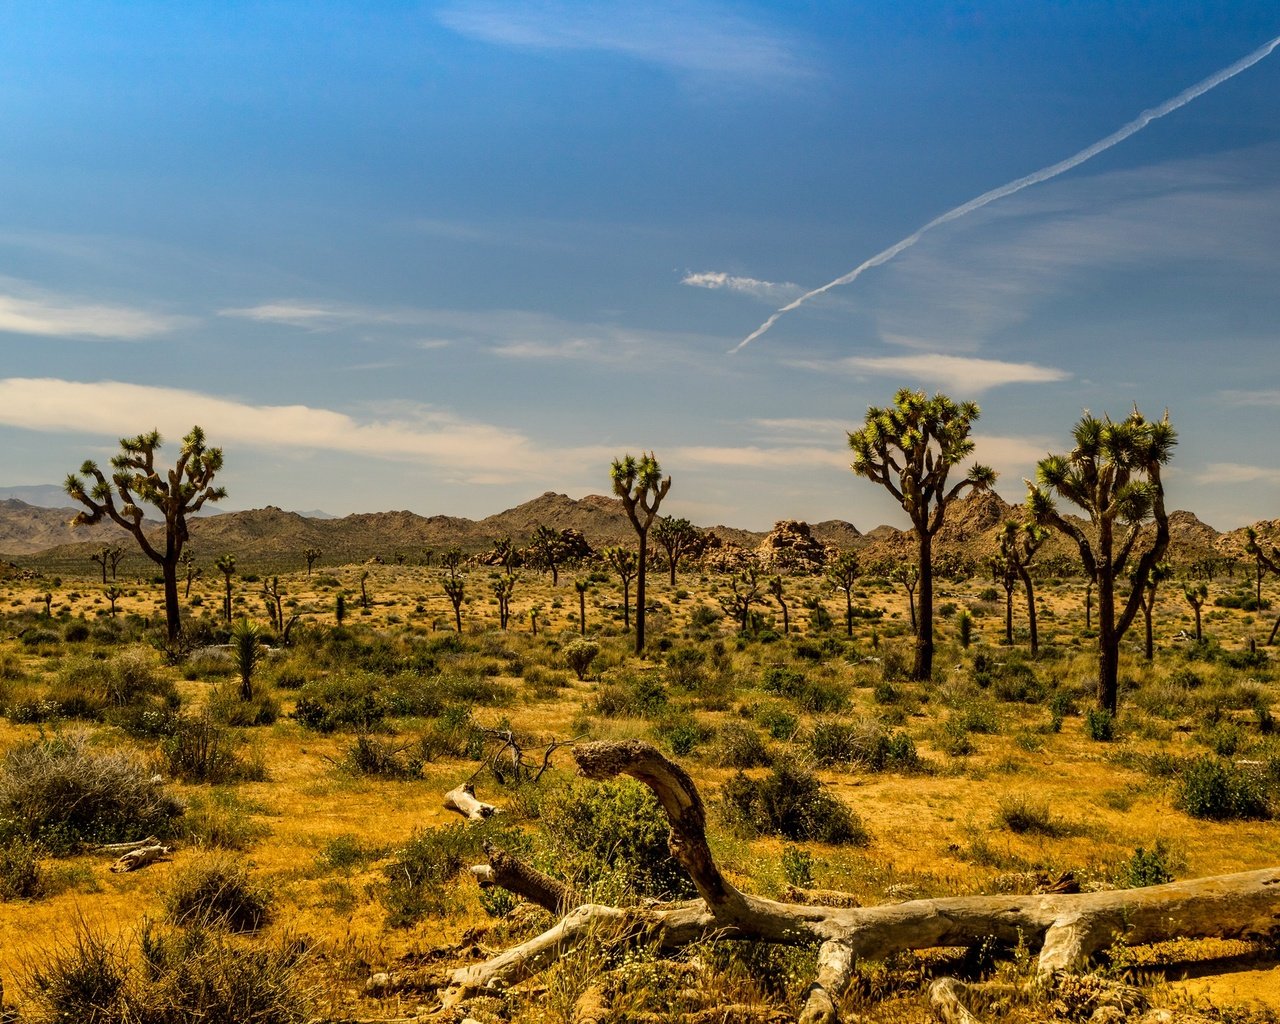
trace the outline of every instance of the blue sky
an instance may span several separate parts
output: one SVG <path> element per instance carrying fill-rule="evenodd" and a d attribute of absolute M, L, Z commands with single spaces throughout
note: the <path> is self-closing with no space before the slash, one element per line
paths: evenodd
<path fill-rule="evenodd" d="M 157 427 L 174 441 L 195 421 L 226 451 L 227 507 L 280 506 L 342 513 L 393 508 L 481 517 L 547 491 L 606 492 L 611 457 L 652 448 L 675 481 L 663 511 L 758 529 L 781 517 L 903 523 L 888 498 L 850 472 L 843 434 L 904 383 L 979 401 L 978 457 L 1001 470 L 1000 493 L 1017 501 L 1038 456 L 1062 449 L 1080 412 L 1168 411 L 1182 438 L 1167 478 L 1171 502 L 1222 528 L 1280 515 L 1280 354 L 1280 52 L 1268 56 L 1079 166 L 930 230 L 899 256 L 785 314 L 767 333 L 730 355 L 775 309 L 838 277 L 974 197 L 1068 158 L 1280 36 L 1280 10 L 1271 3 L 622 3 L 520 2 L 14 3 L 0 7 L 0 484 L 56 482 L 87 457 L 108 458 L 118 437 Z"/>

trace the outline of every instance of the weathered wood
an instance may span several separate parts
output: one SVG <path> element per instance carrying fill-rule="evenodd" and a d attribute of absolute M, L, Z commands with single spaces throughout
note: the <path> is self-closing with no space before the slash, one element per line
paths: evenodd
<path fill-rule="evenodd" d="M 172 848 L 158 844 L 137 847 L 121 855 L 111 866 L 109 870 L 116 873 L 130 872 L 139 869 L 164 858 L 172 853 Z"/>
<path fill-rule="evenodd" d="M 91 849 L 96 853 L 120 854 L 128 852 L 141 847 L 159 845 L 160 841 L 157 837 L 149 836 L 142 839 L 126 842 L 96 845 Z"/>
<path fill-rule="evenodd" d="M 486 845 L 484 849 L 489 863 L 471 867 L 470 871 L 482 888 L 497 886 L 508 890 L 554 913 L 562 914 L 586 901 L 581 894 L 571 886 L 536 870 L 508 853 Z"/>
<path fill-rule="evenodd" d="M 1121 940 L 1134 945 L 1177 938 L 1213 937 L 1263 939 L 1280 933 L 1280 866 L 1138 889 L 1085 893 L 1054 892 L 1027 896 L 976 896 L 924 899 L 877 907 L 836 907 L 778 902 L 740 892 L 718 871 L 705 838 L 705 807 L 689 775 L 647 743 L 631 741 L 582 744 L 575 752 L 582 774 L 595 779 L 628 773 L 652 789 L 671 821 L 670 852 L 686 868 L 702 899 L 696 901 L 634 908 L 587 905 L 577 907 L 547 931 L 487 961 L 451 971 L 448 1001 L 456 1002 L 470 993 L 506 987 L 528 979 L 583 941 L 626 942 L 642 938 L 667 951 L 709 934 L 793 944 L 821 942 L 817 974 L 799 1018 L 805 1024 L 834 1024 L 838 1019 L 837 1003 L 858 960 L 881 959 L 899 951 L 946 946 L 972 946 L 988 940 L 1039 947 L 1038 973 L 1041 978 L 1082 969 L 1093 954 Z M 959 991 L 945 986 L 938 990 L 942 1003 Z M 953 1007 L 954 1020 L 965 1020 Z"/>
<path fill-rule="evenodd" d="M 498 812 L 498 807 L 478 800 L 474 794 L 474 787 L 472 783 L 467 782 L 446 793 L 444 800 L 444 808 L 457 812 L 469 820 L 476 821 L 483 820 Z"/>

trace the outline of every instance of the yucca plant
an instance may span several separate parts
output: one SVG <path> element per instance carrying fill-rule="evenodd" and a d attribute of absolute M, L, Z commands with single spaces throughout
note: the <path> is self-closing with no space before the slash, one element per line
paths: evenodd
<path fill-rule="evenodd" d="M 233 653 L 240 678 L 240 697 L 242 701 L 251 701 L 254 695 L 253 690 L 252 677 L 261 655 L 260 642 L 261 638 L 260 629 L 246 618 L 242 618 L 231 630 L 231 641 Z"/>

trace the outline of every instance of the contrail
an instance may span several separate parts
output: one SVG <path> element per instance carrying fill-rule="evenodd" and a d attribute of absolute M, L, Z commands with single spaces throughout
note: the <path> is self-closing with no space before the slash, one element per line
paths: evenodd
<path fill-rule="evenodd" d="M 830 290 L 853 282 L 867 269 L 884 264 L 915 244 L 924 234 L 941 225 L 956 220 L 993 202 L 1063 174 L 1127 139 L 1154 121 L 1170 114 L 1261 61 L 1280 45 L 1280 35 L 1253 52 L 1157 106 L 1146 111 L 1113 133 L 1065 159 L 989 191 L 933 219 L 902 240 L 868 259 L 848 273 L 820 287 L 806 293 L 779 309 L 729 352 L 735 353 L 764 334 L 785 314 Z"/>

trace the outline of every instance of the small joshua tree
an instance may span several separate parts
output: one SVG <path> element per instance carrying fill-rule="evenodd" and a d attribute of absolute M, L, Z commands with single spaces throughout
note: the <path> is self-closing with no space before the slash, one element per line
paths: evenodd
<path fill-rule="evenodd" d="M 279 577 L 275 576 L 269 580 L 264 580 L 262 592 L 272 624 L 278 630 L 284 630 L 282 594 L 279 585 Z"/>
<path fill-rule="evenodd" d="M 624 628 L 630 629 L 630 585 L 637 572 L 637 562 L 635 553 L 628 548 L 620 546 L 611 546 L 603 549 L 602 553 L 620 579 L 623 589 Z"/>
<path fill-rule="evenodd" d="M 854 454 L 853 471 L 884 487 L 909 515 L 918 544 L 919 586 L 919 613 L 912 678 L 919 681 L 931 679 L 934 650 L 932 538 L 942 526 L 947 506 L 964 492 L 990 489 L 998 474 L 990 467 L 974 464 L 962 480 L 948 488 L 949 471 L 966 460 L 975 448 L 969 432 L 980 414 L 977 404 L 970 402 L 957 403 L 942 393 L 927 399 L 924 393 L 902 388 L 896 393 L 892 407 L 868 409 L 862 429 L 848 434 L 848 444 Z"/>
<path fill-rule="evenodd" d="M 189 547 L 182 554 L 179 560 L 184 572 L 185 580 L 184 599 L 189 598 L 191 587 L 195 579 L 202 575 L 202 569 L 196 565 L 194 555 Z"/>
<path fill-rule="evenodd" d="M 1030 572 L 1036 555 L 1048 536 L 1047 530 L 1035 523 L 1021 523 L 1008 519 L 999 530 L 999 554 L 995 557 L 993 567 L 997 580 L 1004 585 L 1006 592 L 1006 644 L 1013 645 L 1012 620 L 1012 591 L 1018 581 L 1022 583 L 1027 599 L 1030 648 L 1032 655 L 1038 654 L 1038 631 L 1033 582 Z"/>
<path fill-rule="evenodd" d="M 783 581 L 781 575 L 775 575 L 768 582 L 768 589 L 769 593 L 779 605 L 783 615 L 784 636 L 789 635 L 789 609 L 785 597 Z"/>
<path fill-rule="evenodd" d="M 861 572 L 860 564 L 856 552 L 848 551 L 842 553 L 828 565 L 826 573 L 828 582 L 833 590 L 844 594 L 846 606 L 845 614 L 846 634 L 852 637 L 853 611 L 853 592 Z"/>
<path fill-rule="evenodd" d="M 1085 414 L 1073 429 L 1074 448 L 1066 455 L 1050 455 L 1037 464 L 1037 485 L 1028 482 L 1027 508 L 1036 522 L 1060 531 L 1076 543 L 1087 580 L 1096 583 L 1098 603 L 1098 708 L 1113 717 L 1117 711 L 1119 646 L 1141 605 L 1143 592 L 1153 567 L 1159 563 L 1170 541 L 1161 472 L 1177 441 L 1167 415 L 1160 421 L 1149 421 L 1136 409 L 1121 423 Z M 1090 521 L 1087 530 L 1058 512 L 1053 495 L 1062 496 L 1083 511 Z M 1117 615 L 1116 582 L 1128 573 L 1132 587 Z M 1155 529 L 1142 530 L 1149 521 Z"/>
<path fill-rule="evenodd" d="M 225 593 L 223 606 L 225 620 L 229 625 L 232 620 L 232 578 L 235 572 L 236 564 L 236 557 L 228 554 L 218 558 L 215 563 L 215 567 L 224 575 L 225 583 Z"/>
<path fill-rule="evenodd" d="M 676 586 L 676 574 L 679 561 L 686 554 L 696 550 L 702 538 L 702 533 L 685 518 L 660 517 L 653 526 L 654 537 L 667 553 L 671 587 Z"/>
<path fill-rule="evenodd" d="M 491 580 L 491 589 L 498 602 L 500 626 L 503 630 L 507 629 L 510 611 L 510 601 L 515 588 L 516 579 L 513 575 L 501 574 Z"/>
<path fill-rule="evenodd" d="M 585 637 L 586 633 L 585 597 L 589 587 L 589 581 L 585 580 L 576 580 L 574 585 L 579 598 L 579 613 L 580 635 Z"/>
<path fill-rule="evenodd" d="M 508 536 L 493 540 L 493 551 L 498 563 L 507 574 L 511 573 L 516 553 L 516 549 L 512 541 Z"/>
<path fill-rule="evenodd" d="M 78 473 L 69 474 L 64 485 L 67 494 L 86 508 L 73 519 L 73 525 L 93 525 L 107 517 L 133 535 L 144 554 L 162 568 L 167 635 L 170 642 L 175 641 L 182 630 L 177 582 L 177 571 L 182 550 L 189 538 L 188 517 L 198 512 L 206 502 L 215 502 L 225 497 L 226 489 L 212 486 L 215 475 L 223 467 L 222 449 L 208 447 L 201 427 L 194 426 L 184 438 L 175 466 L 167 471 L 157 468 L 154 460 L 163 440 L 157 430 L 120 441 L 121 453 L 111 458 L 112 473 L 109 481 L 93 460 L 86 460 Z M 158 547 L 149 536 L 140 502 L 155 506 L 163 521 L 164 541 Z M 85 477 L 91 478 L 91 486 L 86 487 Z"/>
<path fill-rule="evenodd" d="M 1184 598 L 1193 609 L 1195 622 L 1195 637 L 1197 645 L 1203 643 L 1202 622 L 1202 608 L 1208 596 L 1208 585 L 1204 581 L 1198 584 L 1192 583 L 1185 584 L 1183 590 Z"/>
<path fill-rule="evenodd" d="M 446 576 L 442 583 L 443 589 L 451 603 L 454 611 L 456 630 L 460 635 L 462 631 L 461 616 L 461 608 L 464 598 L 465 590 L 464 581 L 459 571 L 459 567 L 462 560 L 462 553 L 458 548 L 452 548 L 441 558 L 446 571 Z"/>
<path fill-rule="evenodd" d="M 764 582 L 760 577 L 759 570 L 754 566 L 750 566 L 730 577 L 730 594 L 720 598 L 720 603 L 725 612 L 738 620 L 741 632 L 747 632 L 751 625 L 751 607 L 764 602 L 762 591 Z"/>
<path fill-rule="evenodd" d="M 1146 580 L 1141 597 L 1141 608 L 1143 613 L 1145 629 L 1145 643 L 1144 647 L 1145 659 L 1149 662 L 1153 661 L 1154 655 L 1153 630 L 1153 612 L 1159 583 L 1168 578 L 1172 573 L 1172 568 L 1167 562 L 1159 562 L 1152 566 Z"/>
<path fill-rule="evenodd" d="M 553 528 L 545 525 L 539 525 L 535 531 L 530 542 L 530 551 L 536 563 L 551 572 L 553 587 L 558 586 L 558 569 L 565 556 L 565 545 L 561 533 Z"/>
<path fill-rule="evenodd" d="M 111 554 L 114 549 L 107 545 L 105 545 L 89 555 L 91 561 L 100 565 L 101 569 L 101 579 L 104 586 L 108 583 L 108 579 L 107 575 L 109 566 L 111 562 Z"/>
<path fill-rule="evenodd" d="M 367 610 L 370 606 L 370 601 L 367 586 L 367 581 L 370 575 L 369 570 L 363 570 L 360 579 L 361 599 L 362 609 Z"/>
<path fill-rule="evenodd" d="M 918 627 L 915 598 L 920 578 L 919 567 L 913 564 L 900 564 L 891 572 L 891 578 L 903 586 L 908 596 L 910 624 L 913 635 L 918 633 Z"/>
<path fill-rule="evenodd" d="M 113 584 L 105 589 L 104 594 L 109 602 L 109 613 L 111 618 L 114 619 L 117 613 L 117 603 L 124 593 L 121 588 Z"/>
<path fill-rule="evenodd" d="M 648 532 L 654 520 L 661 502 L 669 491 L 671 484 L 671 477 L 662 478 L 660 465 L 651 451 L 637 459 L 628 454 L 621 459 L 615 459 L 611 466 L 611 478 L 614 494 L 620 498 L 638 538 L 636 602 L 636 636 L 635 651 L 637 655 L 643 653 L 645 638 L 645 613 L 646 609 L 645 588 Z"/>
<path fill-rule="evenodd" d="M 310 577 L 314 565 L 322 553 L 319 548 L 311 547 L 307 547 L 302 553 L 306 563 L 306 573 Z"/>

